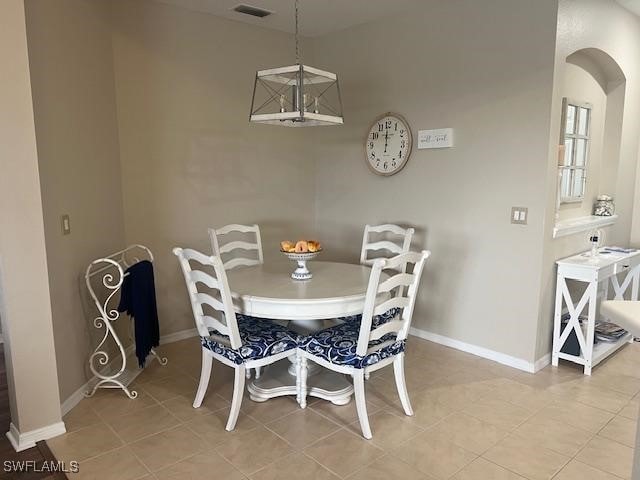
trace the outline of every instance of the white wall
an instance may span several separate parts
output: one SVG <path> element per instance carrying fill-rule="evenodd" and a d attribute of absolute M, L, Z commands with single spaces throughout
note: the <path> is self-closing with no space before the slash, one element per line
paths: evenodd
<path fill-rule="evenodd" d="M 314 195 L 313 147 L 309 130 L 250 124 L 248 120 L 254 77 L 257 69 L 294 63 L 294 49 L 291 35 L 252 26 L 147 0 L 133 2 L 122 0 L 113 3 L 114 23 L 113 39 L 126 237 L 127 243 L 143 243 L 151 248 L 156 258 L 156 284 L 162 334 L 195 328 L 182 276 L 171 248 L 183 245 L 210 252 L 207 227 L 219 227 L 229 223 L 258 223 L 261 227 L 265 259 L 278 258 L 279 242 L 283 239 L 311 236 Z M 307 58 L 313 53 L 308 46 L 303 51 Z"/>
<path fill-rule="evenodd" d="M 339 73 L 345 110 L 345 127 L 316 131 L 316 222 L 319 235 L 326 245 L 326 256 L 356 262 L 364 224 L 384 221 L 413 225 L 419 232 L 412 248 L 432 249 L 414 319 L 415 327 L 498 352 L 531 363 L 535 358 L 548 149 L 556 17 L 556 3 L 504 0 L 485 2 L 457 0 L 444 2 L 425 2 L 404 15 L 353 28 L 315 40 L 316 65 Z M 389 178 L 374 176 L 365 164 L 364 139 L 371 121 L 388 110 L 405 115 L 415 134 L 419 129 L 454 127 L 456 147 L 445 150 L 415 150 L 403 171 Z M 530 223 L 526 226 L 510 225 L 510 206 L 528 206 Z"/>

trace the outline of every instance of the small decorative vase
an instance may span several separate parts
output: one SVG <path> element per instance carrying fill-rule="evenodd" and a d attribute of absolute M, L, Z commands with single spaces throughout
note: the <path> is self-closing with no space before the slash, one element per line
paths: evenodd
<path fill-rule="evenodd" d="M 608 195 L 599 195 L 595 203 L 594 208 L 594 216 L 612 216 L 615 210 L 615 206 L 614 201 L 612 197 Z"/>

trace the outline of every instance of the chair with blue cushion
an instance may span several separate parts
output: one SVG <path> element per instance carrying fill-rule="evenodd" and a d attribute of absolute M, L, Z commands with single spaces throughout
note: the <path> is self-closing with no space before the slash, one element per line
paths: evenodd
<path fill-rule="evenodd" d="M 176 248 L 172 251 L 177 256 L 184 275 L 197 329 L 201 338 L 202 354 L 202 366 L 200 380 L 193 405 L 195 409 L 201 405 L 209 383 L 214 358 L 222 363 L 235 369 L 233 397 L 226 430 L 230 431 L 234 429 L 240 409 L 244 391 L 246 369 L 258 368 L 288 357 L 294 352 L 297 345 L 297 334 L 280 325 L 268 320 L 236 315 L 222 260 L 216 256 L 207 256 L 195 250 Z"/>
<path fill-rule="evenodd" d="M 365 375 L 393 363 L 396 385 L 401 402 L 406 415 L 411 416 L 413 412 L 407 392 L 404 374 L 404 351 L 424 264 L 431 253 L 423 250 L 421 253 L 404 253 L 390 259 L 378 259 L 374 261 L 370 277 L 361 323 L 347 322 L 322 330 L 301 340 L 297 350 L 298 396 L 302 409 L 306 407 L 306 364 L 308 359 L 331 370 L 353 376 L 356 405 L 363 436 L 368 439 L 372 438 L 366 407 L 364 383 Z M 373 318 L 393 309 L 401 310 L 399 316 L 378 325 L 374 325 Z M 413 265 L 411 273 L 407 273 L 407 265 Z"/>
<path fill-rule="evenodd" d="M 371 252 L 378 252 L 379 258 L 390 258 L 396 255 L 409 252 L 413 235 L 415 231 L 412 227 L 405 229 L 399 226 L 391 224 L 374 225 L 374 226 L 366 224 L 364 230 L 360 261 L 361 265 L 373 265 L 375 258 L 371 258 Z M 375 327 L 396 317 L 399 313 L 399 309 L 392 309 L 379 315 L 374 316 L 373 321 L 373 326 Z M 354 315 L 337 319 L 343 322 L 354 322 L 358 325 L 361 321 L 362 315 Z"/>
<path fill-rule="evenodd" d="M 213 255 L 222 259 L 225 270 L 231 270 L 240 267 L 251 266 L 263 264 L 263 253 L 262 249 L 260 229 L 257 224 L 250 225 L 230 224 L 217 229 L 211 228 L 208 229 Z M 246 373 L 246 379 L 251 379 L 251 370 L 247 368 Z M 256 378 L 260 378 L 260 366 L 256 370 Z M 252 317 L 245 317 L 248 322 Z"/>

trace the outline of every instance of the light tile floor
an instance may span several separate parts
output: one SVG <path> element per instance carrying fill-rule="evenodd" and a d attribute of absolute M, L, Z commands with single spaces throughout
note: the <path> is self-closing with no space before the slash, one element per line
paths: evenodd
<path fill-rule="evenodd" d="M 259 405 L 246 396 L 235 432 L 224 431 L 232 389 L 232 370 L 216 362 L 209 390 L 200 410 L 191 407 L 200 369 L 200 351 L 197 339 L 189 339 L 160 347 L 171 363 L 164 368 L 153 361 L 134 382 L 140 398 L 130 401 L 121 392 L 101 390 L 92 398 L 84 400 L 65 417 L 68 433 L 47 442 L 58 459 L 80 461 L 80 473 L 70 477 L 119 480 L 222 479 L 273 480 L 277 479 L 422 480 L 518 480 L 612 480 L 630 478 L 636 422 L 640 405 L 640 344 L 628 345 L 586 378 L 576 366 L 565 364 L 532 375 L 413 337 L 408 342 L 406 374 L 415 417 L 404 416 L 395 389 L 392 367 L 375 373 L 367 383 L 367 399 L 374 440 L 362 439 L 354 404 L 340 407 L 315 399 L 306 410 L 299 409 L 293 398 L 278 398 Z"/>

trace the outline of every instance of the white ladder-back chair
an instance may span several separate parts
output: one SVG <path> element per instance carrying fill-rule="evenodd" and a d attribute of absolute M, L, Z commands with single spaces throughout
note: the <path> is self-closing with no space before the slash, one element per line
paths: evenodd
<path fill-rule="evenodd" d="M 217 229 L 209 228 L 208 231 L 211 243 L 213 254 L 222 259 L 225 270 L 230 270 L 237 267 L 258 265 L 263 264 L 263 255 L 260 231 L 258 224 L 250 225 L 231 224 Z M 249 237 L 249 241 L 241 240 L 235 240 L 225 241 L 230 236 L 236 238 L 239 236 L 244 237 Z M 246 373 L 246 379 L 251 378 L 251 370 L 247 368 Z M 260 368 L 256 368 L 256 378 L 260 377 Z"/>
<path fill-rule="evenodd" d="M 412 227 L 405 229 L 399 226 L 391 224 L 385 224 L 373 226 L 366 224 L 364 230 L 360 261 L 362 265 L 372 265 L 376 258 L 391 258 L 400 254 L 409 252 L 413 235 L 415 231 Z M 396 317 L 400 312 L 398 308 L 394 308 L 373 317 L 373 328 Z M 342 317 L 338 319 L 340 322 L 359 324 L 363 316 L 359 314 L 346 317 Z M 369 253 L 382 250 L 386 251 L 386 255 L 379 255 L 375 258 L 370 258 Z M 372 234 L 382 238 L 372 242 L 371 239 Z M 369 375 L 367 372 L 365 379 L 369 380 Z"/>
<path fill-rule="evenodd" d="M 289 356 L 294 352 L 297 345 L 297 334 L 282 326 L 268 320 L 251 318 L 248 322 L 244 316 L 235 313 L 224 267 L 220 258 L 215 256 L 207 256 L 195 250 L 178 248 L 174 248 L 173 252 L 178 258 L 185 280 L 197 329 L 201 338 L 202 354 L 202 368 L 199 384 L 193 405 L 194 409 L 200 407 L 207 389 L 211 374 L 213 358 L 235 369 L 234 386 L 231 408 L 226 428 L 229 432 L 234 429 L 240 409 L 244 391 L 246 369 L 259 367 L 273 363 Z"/>
<path fill-rule="evenodd" d="M 373 264 L 367 291 L 361 325 L 345 323 L 334 326 L 309 336 L 299 342 L 296 367 L 298 372 L 298 399 L 302 408 L 306 408 L 306 393 L 307 359 L 327 368 L 353 377 L 356 405 L 363 436 L 368 439 L 372 438 L 365 402 L 365 375 L 393 363 L 397 389 L 405 413 L 410 417 L 413 413 L 405 384 L 404 367 L 404 354 L 405 344 L 411 322 L 417 293 L 425 263 L 430 254 L 429 250 L 419 253 L 412 252 L 401 254 L 390 259 L 376 259 Z M 374 317 L 393 309 L 401 309 L 401 315 L 378 326 L 374 326 L 373 321 Z M 407 273 L 407 264 L 414 264 L 411 273 Z"/>
<path fill-rule="evenodd" d="M 369 257 L 370 252 L 374 251 L 385 250 L 390 253 L 382 257 L 389 258 L 396 255 L 409 252 L 413 235 L 416 231 L 412 228 L 405 229 L 399 226 L 391 224 L 386 224 L 374 226 L 366 224 L 364 230 L 363 239 L 360 259 L 360 263 L 364 265 L 372 265 L 375 259 Z M 375 234 L 384 235 L 386 238 L 372 242 L 370 240 L 371 233 Z M 393 242 L 389 237 L 401 237 L 395 238 Z"/>
<path fill-rule="evenodd" d="M 247 225 L 231 224 L 218 229 L 208 228 L 213 254 L 223 259 L 229 257 L 227 260 L 223 260 L 224 268 L 230 270 L 239 266 L 246 266 L 259 265 L 263 263 L 263 254 L 261 240 L 260 230 L 258 225 Z M 235 240 L 225 242 L 224 237 L 230 234 L 246 234 L 254 237 L 251 241 Z M 247 257 L 247 252 L 256 252 L 252 257 Z M 244 251 L 244 254 L 239 255 L 239 251 Z"/>

